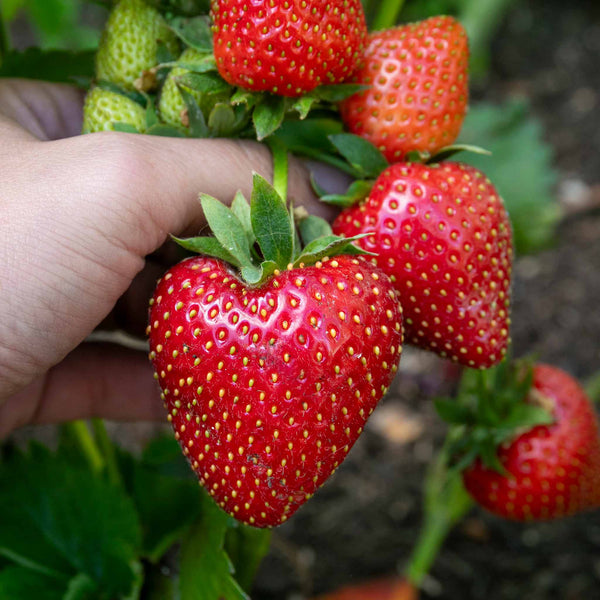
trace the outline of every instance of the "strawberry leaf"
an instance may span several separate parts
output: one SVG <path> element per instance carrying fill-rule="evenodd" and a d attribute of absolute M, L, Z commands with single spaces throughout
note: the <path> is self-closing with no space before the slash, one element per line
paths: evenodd
<path fill-rule="evenodd" d="M 253 112 L 253 122 L 256 132 L 256 136 L 259 141 L 274 133 L 278 129 L 282 123 L 285 115 L 286 105 L 286 98 L 269 94 L 264 96 L 261 102 L 256 105 Z"/>
<path fill-rule="evenodd" d="M 348 238 L 332 235 L 323 237 L 315 240 L 307 245 L 303 250 L 299 258 L 298 257 L 294 263 L 295 268 L 303 264 L 307 266 L 313 264 L 326 257 L 330 258 L 340 254 L 357 255 L 374 255 L 354 245 L 353 242 L 370 234 L 363 234 L 352 238 Z"/>
<path fill-rule="evenodd" d="M 208 54 L 200 60 L 195 62 L 191 61 L 177 61 L 175 66 L 177 66 L 191 72 L 198 73 L 204 73 L 218 70 L 217 69 L 216 64 L 213 54 Z"/>
<path fill-rule="evenodd" d="M 249 203 L 241 191 L 238 191 L 233 199 L 231 207 L 232 212 L 237 216 L 248 238 L 249 247 L 252 247 L 256 241 L 252 228 L 251 217 L 251 211 Z"/>
<path fill-rule="evenodd" d="M 224 548 L 226 534 L 232 519 L 218 507 L 206 493 L 202 493 L 200 517 L 190 529 L 182 542 L 179 583 L 181 597 L 197 600 L 214 600 L 218 598 L 224 600 L 250 600 L 234 578 L 233 566 Z"/>
<path fill-rule="evenodd" d="M 184 133 L 181 130 L 171 126 L 162 124 L 158 124 L 145 131 L 145 135 L 152 135 L 166 137 L 176 137 L 181 138 L 186 137 Z"/>
<path fill-rule="evenodd" d="M 298 227 L 302 241 L 305 246 L 317 239 L 326 236 L 331 236 L 333 233 L 330 224 L 324 219 L 313 215 L 309 215 L 299 221 Z"/>
<path fill-rule="evenodd" d="M 272 186 L 263 178 L 255 173 L 251 202 L 251 216 L 252 228 L 265 260 L 271 261 L 284 270 L 293 258 L 293 230 L 289 213 L 282 199 Z"/>
<path fill-rule="evenodd" d="M 52 577 L 25 567 L 17 566 L 10 566 L 0 571 L 0 600 L 30 600 L 34 598 L 42 598 L 45 600 L 64 600 L 67 591 L 68 579 Z"/>
<path fill-rule="evenodd" d="M 54 454 L 37 444 L 32 444 L 27 453 L 16 452 L 0 466 L 0 553 L 18 565 L 32 569 L 39 573 L 68 581 L 80 573 L 86 574 L 107 597 L 120 597 L 129 593 L 137 578 L 133 567 L 139 551 L 141 539 L 139 523 L 135 509 L 129 497 L 119 488 L 60 453 Z"/>
<path fill-rule="evenodd" d="M 355 180 L 350 185 L 344 194 L 326 194 L 320 197 L 321 201 L 342 208 L 353 206 L 367 197 L 371 191 L 373 185 L 373 181 L 365 180 Z"/>
<path fill-rule="evenodd" d="M 472 416 L 472 412 L 469 408 L 462 405 L 451 399 L 448 400 L 439 398 L 434 401 L 436 412 L 445 422 L 452 424 L 468 424 L 471 420 Z"/>
<path fill-rule="evenodd" d="M 213 233 L 222 246 L 236 261 L 236 266 L 246 267 L 253 266 L 248 239 L 242 224 L 231 210 L 218 200 L 203 193 L 200 197 L 201 204 L 208 223 Z"/>
<path fill-rule="evenodd" d="M 435 154 L 425 158 L 424 162 L 431 163 L 438 163 L 442 161 L 447 160 L 456 154 L 463 152 L 468 152 L 481 155 L 492 156 L 490 151 L 475 145 L 467 144 L 453 144 L 453 145 L 445 147 L 436 152 Z"/>
<path fill-rule="evenodd" d="M 190 134 L 192 137 L 205 138 L 209 136 L 209 130 L 202 112 L 195 98 L 183 85 L 178 83 L 177 86 L 186 106 L 189 125 Z"/>
<path fill-rule="evenodd" d="M 236 123 L 236 116 L 232 107 L 227 103 L 217 103 L 210 112 L 208 120 L 208 126 L 212 137 L 227 137 L 232 134 Z"/>
<path fill-rule="evenodd" d="M 120 122 L 116 122 L 112 124 L 113 130 L 117 132 L 127 133 L 134 134 L 139 134 L 140 132 L 134 125 L 127 123 Z"/>
<path fill-rule="evenodd" d="M 297 112 L 301 120 L 304 120 L 317 100 L 318 99 L 314 97 L 309 94 L 300 97 L 292 104 L 291 109 Z"/>
<path fill-rule="evenodd" d="M 179 83 L 184 86 L 204 94 L 218 94 L 228 92 L 232 87 L 222 79 L 218 73 L 208 72 L 198 73 L 190 72 L 184 74 L 179 77 Z"/>
<path fill-rule="evenodd" d="M 209 16 L 196 16 L 194 17 L 175 17 L 169 20 L 168 24 L 174 32 L 186 45 L 201 51 L 212 52 L 212 35 Z"/>
<path fill-rule="evenodd" d="M 316 88 L 312 93 L 317 99 L 333 103 L 340 102 L 361 91 L 368 89 L 371 86 L 360 84 L 342 83 L 340 84 L 324 85 Z"/>
<path fill-rule="evenodd" d="M 368 141 L 354 134 L 343 133 L 339 134 L 329 135 L 329 139 L 339 152 L 349 163 L 361 177 L 375 179 L 389 164 L 381 152 L 372 144 Z"/>

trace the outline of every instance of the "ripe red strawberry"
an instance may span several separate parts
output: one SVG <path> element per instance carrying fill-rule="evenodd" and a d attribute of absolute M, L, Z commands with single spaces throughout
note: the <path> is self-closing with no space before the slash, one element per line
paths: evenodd
<path fill-rule="evenodd" d="M 488 510 L 502 517 L 515 520 L 547 520 L 571 515 L 589 509 L 600 507 L 600 434 L 595 412 L 583 389 L 571 376 L 555 367 L 540 364 L 533 367 L 533 402 L 548 404 L 556 423 L 549 425 L 539 425 L 504 444 L 498 449 L 498 457 L 507 474 L 502 474 L 483 465 L 479 458 L 463 474 L 465 486 L 476 501 Z"/>
<path fill-rule="evenodd" d="M 149 333 L 150 355 L 174 432 L 200 481 L 223 509 L 243 522 L 259 527 L 279 525 L 292 515 L 336 469 L 359 436 L 371 412 L 386 391 L 396 371 L 402 345 L 402 317 L 397 295 L 388 277 L 362 256 L 342 255 L 327 259 L 328 250 L 350 244 L 331 235 L 314 241 L 290 261 L 280 240 L 293 232 L 284 222 L 290 215 L 264 181 L 256 176 L 251 209 L 237 198 L 230 211 L 210 197 L 203 197 L 202 206 L 216 238 L 194 238 L 185 247 L 203 249 L 218 256 L 230 254 L 244 276 L 257 274 L 250 264 L 250 249 L 258 245 L 267 260 L 259 267 L 263 271 L 279 265 L 253 284 L 246 283 L 234 269 L 221 260 L 204 256 L 188 259 L 173 267 L 159 282 L 151 303 Z M 272 236 L 275 221 L 278 236 Z"/>
<path fill-rule="evenodd" d="M 398 162 L 410 151 L 416 150 L 433 154 L 442 147 L 449 145 L 457 138 L 463 122 L 468 102 L 468 41 L 463 27 L 453 17 L 439 16 L 416 23 L 401 26 L 370 34 L 362 65 L 352 78 L 353 82 L 370 85 L 369 89 L 354 95 L 341 103 L 341 116 L 349 131 L 365 138 L 378 147 L 390 162 Z"/>
<path fill-rule="evenodd" d="M 398 163 L 386 169 L 376 181 L 369 197 L 362 204 L 344 210 L 333 224 L 334 233 L 345 236 L 374 232 L 356 243 L 379 256 L 371 259 L 389 275 L 400 293 L 405 319 L 405 340 L 471 367 L 486 368 L 500 361 L 505 356 L 509 337 L 509 317 L 512 253 L 511 226 L 502 201 L 494 187 L 484 174 L 469 165 L 448 162 L 440 165 L 426 165 L 418 163 Z"/>
<path fill-rule="evenodd" d="M 231 84 L 255 91 L 267 91 L 284 96 L 299 96 L 322 84 L 340 83 L 352 73 L 363 50 L 367 32 L 363 9 L 360 0 L 279 0 L 273 1 L 211 0 L 211 13 L 213 21 L 214 52 L 218 69 L 223 78 Z"/>

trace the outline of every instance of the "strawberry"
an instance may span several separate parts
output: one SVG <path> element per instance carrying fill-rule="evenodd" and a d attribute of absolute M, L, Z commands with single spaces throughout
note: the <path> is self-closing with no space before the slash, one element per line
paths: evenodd
<path fill-rule="evenodd" d="M 138 131 L 143 132 L 146 126 L 146 111 L 142 106 L 125 95 L 101 88 L 96 86 L 90 90 L 86 96 L 83 111 L 83 133 L 114 130 L 114 123 L 122 123 L 134 126 Z"/>
<path fill-rule="evenodd" d="M 384 170 L 376 181 L 368 198 L 359 205 L 345 209 L 332 225 L 338 235 L 372 234 L 358 241 L 361 247 L 378 255 L 371 259 L 390 276 L 399 292 L 404 311 L 406 340 L 470 367 L 486 368 L 500 361 L 506 353 L 509 336 L 509 316 L 512 255 L 511 226 L 502 201 L 494 187 L 484 174 L 469 165 L 448 162 L 438 165 L 426 165 L 418 163 L 398 163 Z"/>
<path fill-rule="evenodd" d="M 411 151 L 434 153 L 455 140 L 462 126 L 468 103 L 468 41 L 463 27 L 453 17 L 439 16 L 419 22 L 377 32 L 370 35 L 362 64 L 352 78 L 353 82 L 372 86 L 340 103 L 341 115 L 348 130 L 367 139 L 380 149 L 390 162 L 399 162 Z"/>
<path fill-rule="evenodd" d="M 498 449 L 498 459 L 506 472 L 502 473 L 485 466 L 479 458 L 463 472 L 463 478 L 466 489 L 479 504 L 496 515 L 519 521 L 534 520 L 548 520 L 571 515 L 586 510 L 600 507 L 600 439 L 596 414 L 583 389 L 570 375 L 553 366 L 538 364 L 533 368 L 533 384 L 529 398 L 530 402 L 547 406 L 553 414 L 554 424 L 539 425 L 506 441 Z"/>
<path fill-rule="evenodd" d="M 220 259 L 204 256 L 189 258 L 172 268 L 159 282 L 151 302 L 149 333 L 151 358 L 172 427 L 200 482 L 222 508 L 241 521 L 261 528 L 283 523 L 315 492 L 345 458 L 395 374 L 402 344 L 402 316 L 396 293 L 388 277 L 362 256 L 341 255 L 330 259 L 331 243 L 348 243 L 329 235 L 321 252 L 311 255 L 309 246 L 295 258 L 281 249 L 273 254 L 271 245 L 292 234 L 283 224 L 287 214 L 284 207 L 276 239 L 271 236 L 274 224 L 257 225 L 261 214 L 274 214 L 274 203 L 269 210 L 259 207 L 266 196 L 275 196 L 264 180 L 256 176 L 252 202 L 251 231 L 230 210 L 220 226 L 214 214 L 229 210 L 205 195 L 201 202 L 216 238 L 197 238 L 186 245 L 222 257 L 224 246 L 215 252 L 214 244 L 225 240 L 228 252 L 235 252 L 233 263 L 245 265 L 239 273 Z M 249 256 L 256 242 L 265 254 L 264 273 L 250 283 L 242 275 L 254 273 Z M 245 245 L 243 256 L 237 249 Z"/>
<path fill-rule="evenodd" d="M 308 92 L 320 85 L 339 83 L 351 75 L 362 52 L 367 33 L 364 13 L 360 0 L 289 0 L 283 1 L 211 0 L 211 13 L 213 24 L 214 52 L 220 74 L 230 84 L 254 91 L 267 91 L 284 96 L 298 96 Z"/>
<path fill-rule="evenodd" d="M 173 54 L 177 54 L 178 42 L 176 36 L 168 27 L 163 18 L 157 10 L 149 6 L 142 0 L 120 0 L 112 10 L 102 35 L 96 57 L 96 75 L 98 79 L 109 81 L 129 90 L 147 85 L 139 83 L 145 72 L 155 67 L 158 61 L 157 54 L 159 44 L 163 43 Z"/>

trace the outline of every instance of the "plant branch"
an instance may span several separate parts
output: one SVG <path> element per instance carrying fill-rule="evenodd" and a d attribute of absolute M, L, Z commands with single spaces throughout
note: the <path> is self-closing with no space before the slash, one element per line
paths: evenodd
<path fill-rule="evenodd" d="M 64 424 L 65 429 L 69 431 L 78 444 L 81 451 L 93 471 L 97 473 L 101 472 L 105 466 L 105 462 L 93 436 L 92 436 L 87 423 L 82 420 L 78 420 Z"/>
<path fill-rule="evenodd" d="M 109 437 L 103 419 L 92 419 L 92 426 L 98 447 L 102 455 L 109 481 L 116 486 L 122 485 L 121 475 L 118 467 L 114 444 L 112 442 Z"/>

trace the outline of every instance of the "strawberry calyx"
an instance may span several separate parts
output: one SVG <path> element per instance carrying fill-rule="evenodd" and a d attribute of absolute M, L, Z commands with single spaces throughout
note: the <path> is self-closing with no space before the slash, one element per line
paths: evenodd
<path fill-rule="evenodd" d="M 301 214 L 300 223 L 296 226 L 297 212 L 287 206 L 281 194 L 261 176 L 255 173 L 250 203 L 240 191 L 235 195 L 230 208 L 212 196 L 201 194 L 200 201 L 207 221 L 214 236 L 202 236 L 185 239 L 173 238 L 179 245 L 188 250 L 223 260 L 239 270 L 241 278 L 249 285 L 260 286 L 273 275 L 287 269 L 301 268 L 340 254 L 369 254 L 352 243 L 365 235 L 349 238 L 333 235 L 329 223 L 318 217 Z"/>
<path fill-rule="evenodd" d="M 540 392 L 533 387 L 533 362 L 529 360 L 511 361 L 507 359 L 495 367 L 486 370 L 464 369 L 456 397 L 452 399 L 436 399 L 435 405 L 438 415 L 451 426 L 445 450 L 453 469 L 459 472 L 464 470 L 479 458 L 484 465 L 502 474 L 506 472 L 498 457 L 497 451 L 499 446 L 540 425 L 550 425 L 555 422 L 550 399 L 540 398 Z"/>

